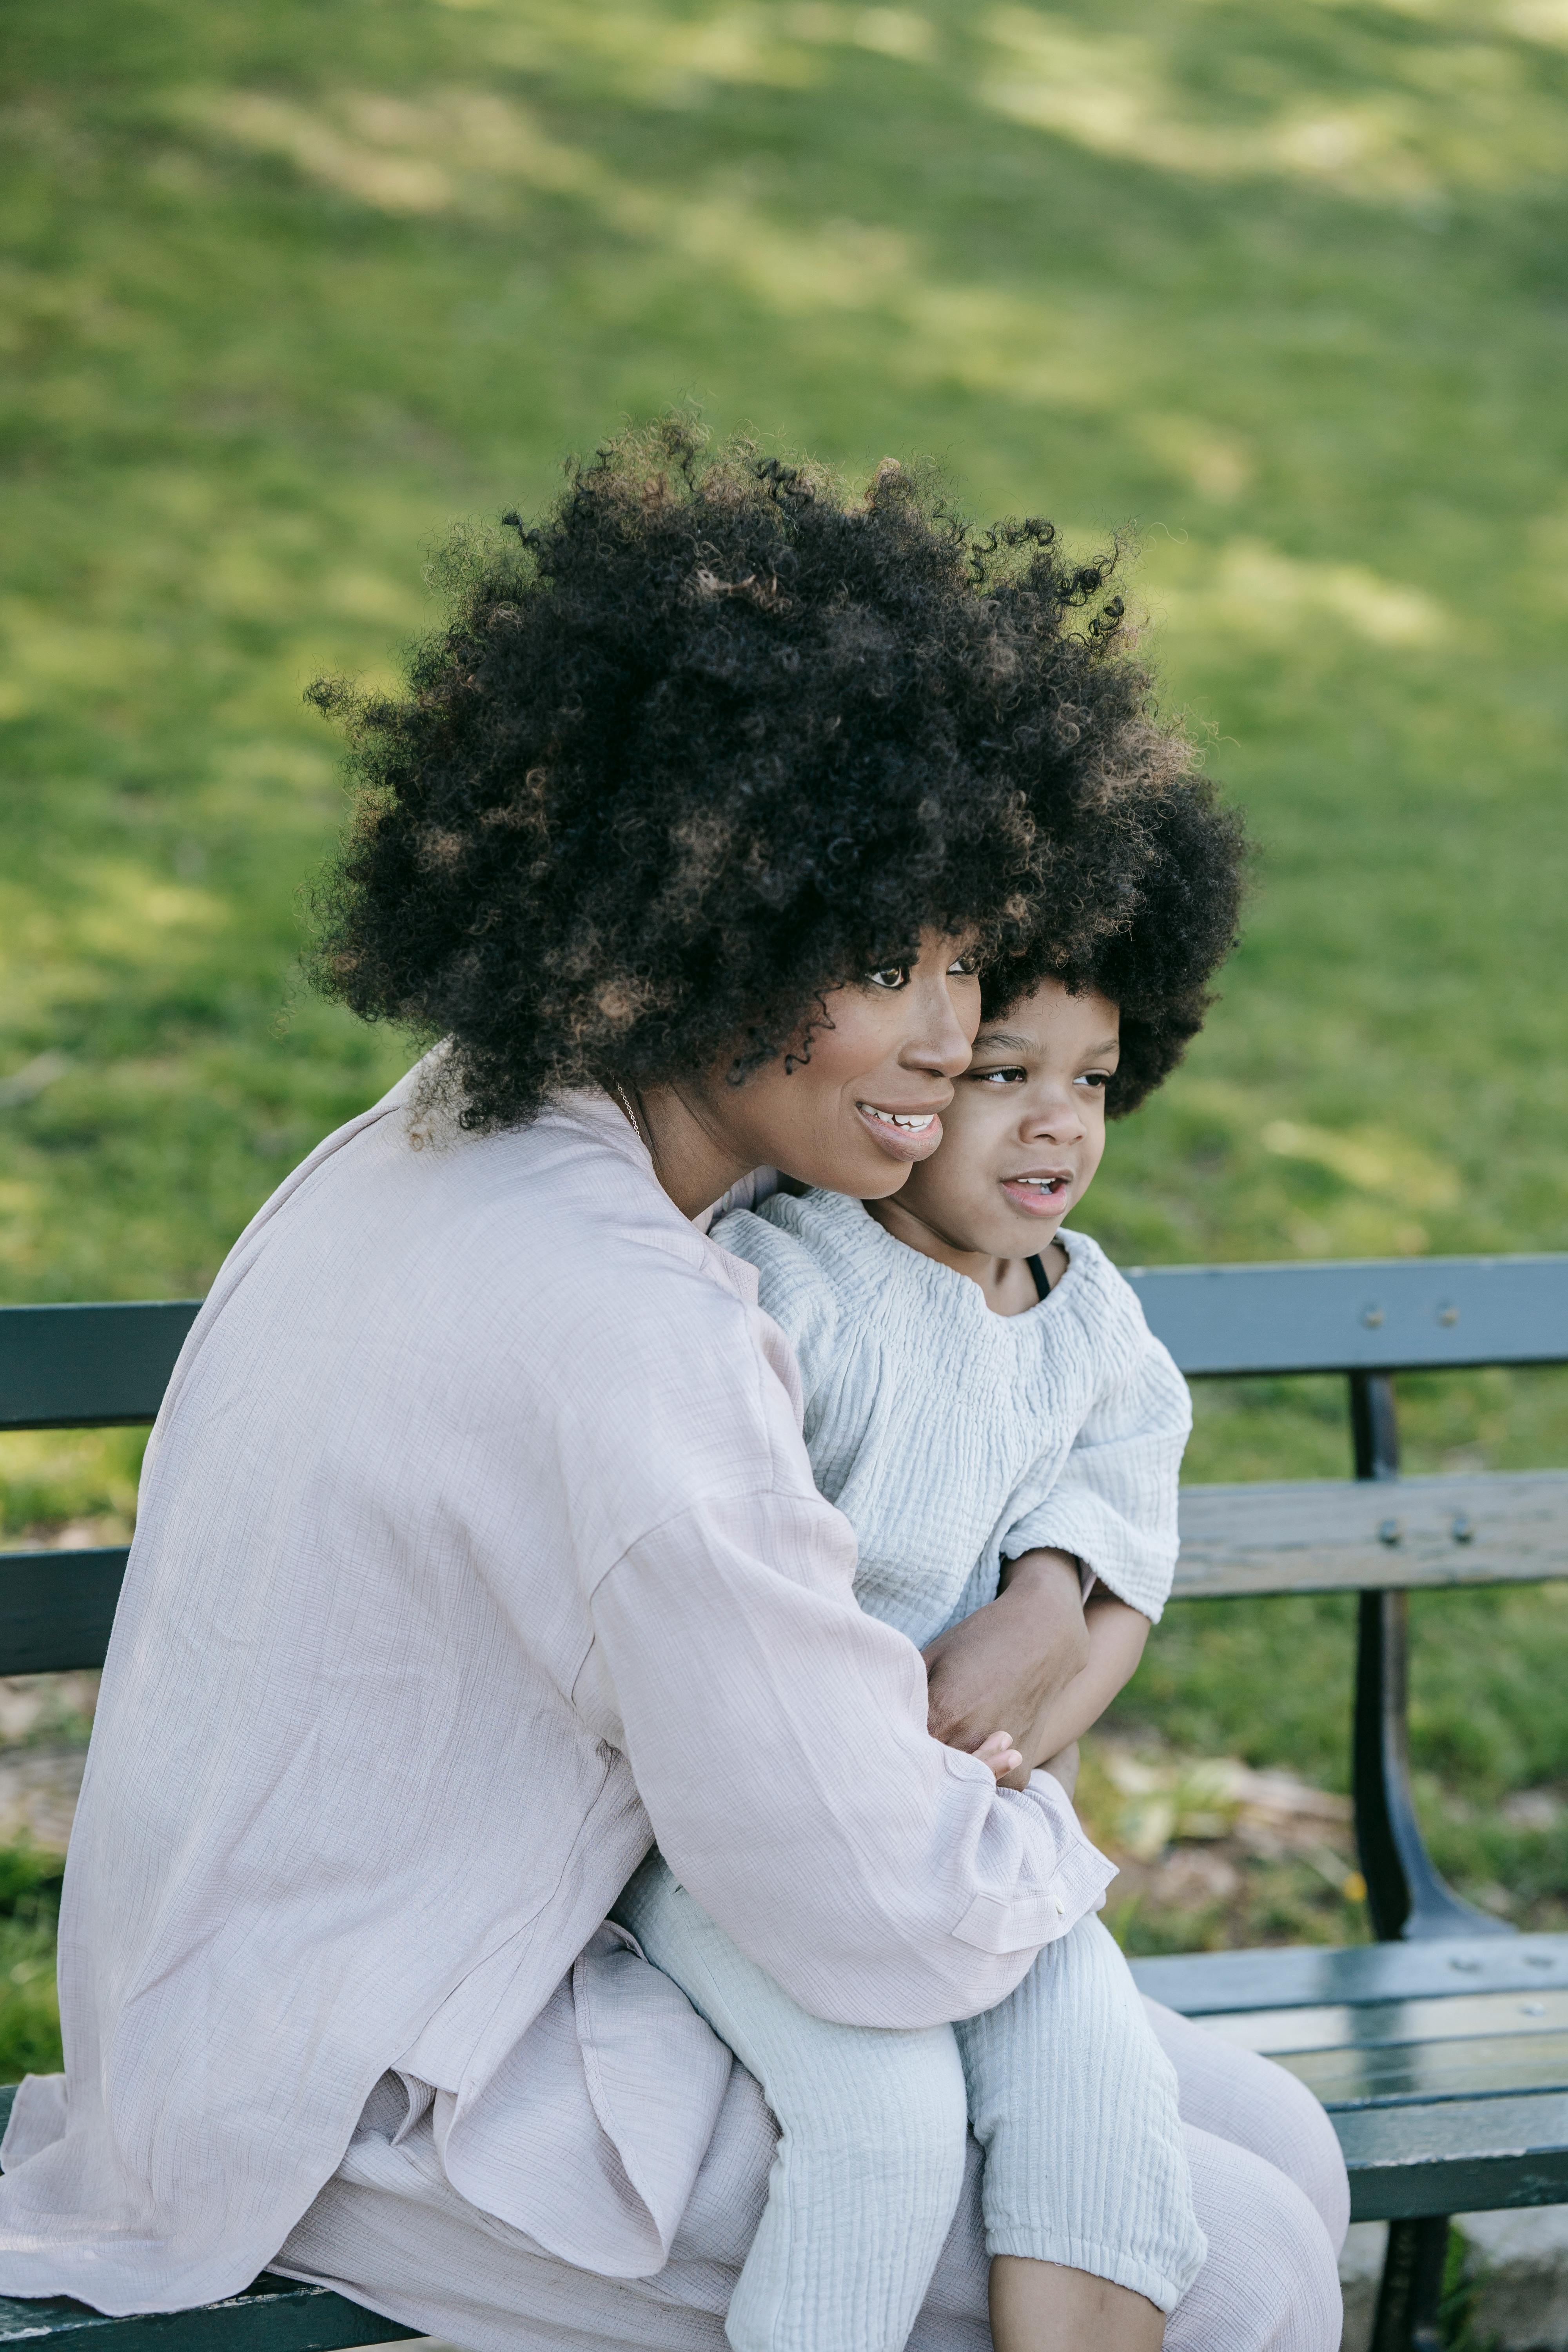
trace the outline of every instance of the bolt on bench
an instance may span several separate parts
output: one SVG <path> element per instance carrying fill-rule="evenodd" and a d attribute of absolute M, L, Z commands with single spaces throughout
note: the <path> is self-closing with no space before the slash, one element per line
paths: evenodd
<path fill-rule="evenodd" d="M 1144 1270 L 1131 1274 L 1150 1322 L 1189 1378 L 1337 1372 L 1349 1378 L 1355 1479 L 1184 1489 L 1176 1599 L 1356 1590 L 1361 1597 L 1352 1747 L 1356 1830 L 1375 1945 L 1184 1956 L 1134 1964 L 1145 1992 L 1299 2074 L 1330 2109 L 1348 2162 L 1354 2219 L 1391 2221 L 1373 2352 L 1434 2352 L 1447 2220 L 1454 2211 L 1568 2202 L 1568 1936 L 1521 1936 L 1459 1900 L 1426 1856 L 1411 1801 L 1405 1729 L 1406 1593 L 1415 1588 L 1568 1578 L 1568 1471 L 1400 1479 L 1393 1377 L 1398 1370 L 1568 1361 L 1568 1255 Z M 196 1302 L 0 1308 L 0 1429 L 128 1424 L 153 1418 Z M 0 2344 L 67 2338 L 80 2352 L 330 2352 L 414 2334 L 328 2291 L 263 2275 L 245 2293 L 190 2312 L 110 2319 L 71 2302 L 0 2300 Z M 68 1670 L 102 1664 L 127 1553 L 118 1549 L 0 1553 L 0 1675 Z"/>

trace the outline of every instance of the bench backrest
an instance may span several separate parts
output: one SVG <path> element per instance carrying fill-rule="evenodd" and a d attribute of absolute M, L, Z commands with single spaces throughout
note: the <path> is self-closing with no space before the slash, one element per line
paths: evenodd
<path fill-rule="evenodd" d="M 154 1420 L 176 1358 L 201 1301 L 157 1301 L 123 1304 L 24 1306 L 0 1308 L 0 1430 L 128 1425 Z M 123 1547 L 0 1552 L 0 1675 L 68 1670 L 102 1664 L 128 1554 Z"/>
<path fill-rule="evenodd" d="M 1132 1270 L 1148 1320 L 1189 1377 L 1337 1372 L 1349 1378 L 1354 1480 L 1183 1488 L 1178 1599 L 1352 1588 L 1361 1591 L 1352 1750 L 1357 1837 L 1373 1932 L 1380 1939 L 1500 1931 L 1501 1922 L 1470 1909 L 1441 1880 L 1425 1850 L 1411 1793 L 1406 1734 L 1406 1588 L 1421 1585 L 1568 1576 L 1568 1471 L 1400 1480 L 1394 1375 L 1404 1369 L 1545 1363 L 1568 1359 L 1568 1255 Z M 110 1425 L 153 1419 L 196 1302 L 0 1308 L 0 1427 Z M 128 1553 L 105 1548 L 0 1554 L 0 1675 L 94 1666 L 104 1657 Z"/>
<path fill-rule="evenodd" d="M 1339 1371 L 1360 1395 L 1401 1369 L 1532 1364 L 1568 1360 L 1568 1255 L 1133 1269 L 1129 1274 L 1151 1324 L 1189 1378 Z M 1184 1487 L 1178 1598 L 1568 1577 L 1568 1471 L 1400 1481 L 1396 1496 L 1377 1479 Z M 153 1420 L 199 1301 L 0 1307 L 0 1429 L 131 1424 Z M 89 1666 L 101 1663 L 127 1553 L 115 1547 L 0 1554 L 0 1675 Z"/>
<path fill-rule="evenodd" d="M 1391 1373 L 1407 1370 L 1531 1364 L 1568 1360 L 1568 1254 L 1135 1268 L 1126 1272 L 1150 1323 L 1188 1378 L 1336 1372 Z"/>
<path fill-rule="evenodd" d="M 1355 1480 L 1184 1487 L 1176 1598 L 1329 1590 L 1376 1590 L 1568 1577 L 1568 1470 L 1401 1479 L 1394 1496 L 1385 1483 L 1398 1465 L 1391 1379 L 1399 1370 L 1530 1365 L 1568 1360 L 1568 1255 L 1131 1269 L 1147 1319 L 1189 1378 L 1336 1372 L 1348 1377 L 1361 1474 Z"/>
<path fill-rule="evenodd" d="M 1568 1360 L 1568 1255 L 1522 1258 L 1372 1258 L 1318 1265 L 1163 1265 L 1128 1273 L 1152 1326 L 1190 1379 L 1337 1370 L 1361 1389 L 1405 1370 Z M 1568 1469 L 1401 1481 L 1395 1496 L 1373 1478 L 1183 1488 L 1183 1551 L 1175 1593 L 1196 1601 L 1250 1592 L 1311 1592 L 1568 1576 Z M 0 1307 L 0 1429 L 82 1428 L 152 1420 L 201 1301 L 163 1298 L 123 1306 Z M 125 1560 L 122 1547 L 81 1551 L 0 1554 L 0 1675 L 100 1664 Z"/>

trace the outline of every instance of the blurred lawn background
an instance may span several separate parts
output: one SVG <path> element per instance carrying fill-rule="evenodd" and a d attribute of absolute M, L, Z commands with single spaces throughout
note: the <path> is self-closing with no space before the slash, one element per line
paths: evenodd
<path fill-rule="evenodd" d="M 859 7 L 829 0 L 15 0 L 4 40 L 0 760 L 0 1298 L 110 1298 L 200 1293 L 243 1221 L 321 1134 L 374 1097 L 405 1056 L 304 992 L 295 972 L 309 882 L 342 822 L 333 743 L 300 693 L 322 668 L 391 678 L 398 648 L 435 618 L 422 567 L 447 524 L 549 499 L 564 454 L 674 401 L 865 475 L 884 454 L 935 457 L 969 512 L 1047 512 L 1086 550 L 1130 525 L 1167 692 L 1248 814 L 1263 852 L 1246 942 L 1189 1066 L 1114 1143 L 1085 1223 L 1125 1261 L 1563 1248 L 1568 1121 L 1560 955 L 1568 855 L 1561 812 L 1568 588 L 1568 0 L 1124 0 L 1124 5 Z M 1412 1733 L 1438 1856 L 1471 1892 L 1538 1925 L 1568 1920 L 1568 1589 L 1421 1601 Z M 1187 1759 L 1226 1756 L 1342 1789 L 1351 1650 L 1348 1604 L 1332 1600 L 1173 1611 L 1104 1749 L 1161 1789 L 1174 1846 L 1236 1825 L 1183 1795 Z M 1129 1940 L 1148 1946 L 1363 1933 L 1342 1829 L 1304 1859 L 1287 1840 L 1122 1901 Z M 1568 1381 L 1489 1373 L 1403 1383 L 1412 1467 L 1568 1463 Z M 1339 1475 L 1349 1460 L 1343 1399 L 1332 1382 L 1200 1390 L 1192 1475 Z M 110 1540 L 132 1515 L 139 1437 L 11 1438 L 0 1451 L 5 1538 Z M 48 2048 L 50 1860 L 18 1850 L 0 1878 L 0 2074 Z M 1128 1790 L 1094 1762 L 1089 1811 L 1116 1838 Z"/>

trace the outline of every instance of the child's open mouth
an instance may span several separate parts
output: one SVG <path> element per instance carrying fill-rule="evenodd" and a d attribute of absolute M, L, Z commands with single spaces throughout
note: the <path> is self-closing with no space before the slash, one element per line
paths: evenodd
<path fill-rule="evenodd" d="M 1065 1207 L 1072 1179 L 1070 1171 L 1057 1171 L 1001 1179 L 1002 1189 L 1012 1202 L 1028 1213 L 1039 1215 L 1058 1215 Z"/>

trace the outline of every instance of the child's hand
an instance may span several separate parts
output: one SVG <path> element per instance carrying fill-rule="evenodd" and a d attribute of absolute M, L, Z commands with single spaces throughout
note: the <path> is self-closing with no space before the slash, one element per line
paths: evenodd
<path fill-rule="evenodd" d="M 988 1737 L 973 1753 L 990 1769 L 999 1782 L 1020 1770 L 1023 1761 L 1021 1752 L 1012 1745 L 1010 1733 L 1000 1731 Z"/>

